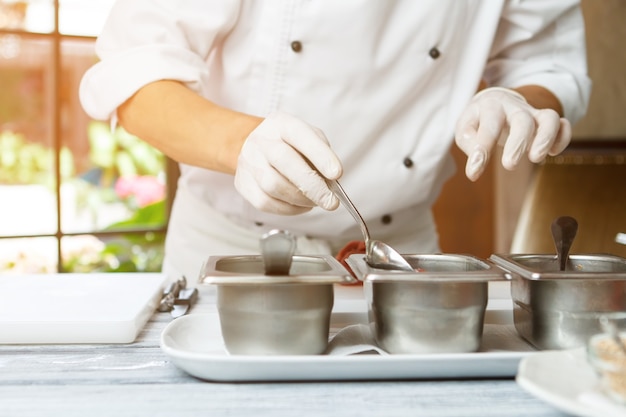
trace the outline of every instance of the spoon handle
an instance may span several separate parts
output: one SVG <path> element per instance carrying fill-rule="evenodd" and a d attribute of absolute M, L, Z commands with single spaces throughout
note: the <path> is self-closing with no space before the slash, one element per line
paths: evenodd
<path fill-rule="evenodd" d="M 569 252 L 577 232 L 578 228 L 578 223 L 573 217 L 567 216 L 563 216 L 555 219 L 551 225 L 551 230 L 557 252 L 557 256 L 559 263 L 560 271 L 565 271 L 567 264 Z"/>
<path fill-rule="evenodd" d="M 295 237 L 290 233 L 286 231 L 274 229 L 263 235 L 260 241 L 261 249 L 266 275 L 289 275 L 289 271 L 292 263 L 292 259 L 296 248 L 296 244 Z"/>
<path fill-rule="evenodd" d="M 369 231 L 366 224 L 364 220 L 352 202 L 347 195 L 342 187 L 337 180 L 328 180 L 327 178 L 326 182 L 330 189 L 337 197 L 344 206 L 353 217 L 360 227 L 367 247 L 370 239 Z"/>

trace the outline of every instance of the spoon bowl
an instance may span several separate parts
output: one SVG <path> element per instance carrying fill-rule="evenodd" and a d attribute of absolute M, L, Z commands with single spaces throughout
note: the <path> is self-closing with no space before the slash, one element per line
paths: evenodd
<path fill-rule="evenodd" d="M 379 240 L 373 240 L 370 238 L 369 231 L 365 222 L 362 217 L 337 180 L 326 180 L 328 186 L 360 226 L 365 241 L 366 249 L 366 263 L 373 268 L 414 272 L 415 270 L 408 262 L 405 258 L 389 245 Z"/>
<path fill-rule="evenodd" d="M 402 255 L 390 246 L 382 241 L 369 239 L 366 243 L 366 262 L 372 267 L 380 269 L 409 271 L 414 272 L 415 270 Z"/>

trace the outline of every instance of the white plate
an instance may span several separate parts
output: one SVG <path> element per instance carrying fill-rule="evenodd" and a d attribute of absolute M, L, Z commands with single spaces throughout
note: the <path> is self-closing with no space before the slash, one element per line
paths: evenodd
<path fill-rule="evenodd" d="M 584 348 L 571 350 L 538 352 L 527 356 L 520 362 L 518 374 L 516 380 L 521 387 L 533 395 L 561 410 L 576 416 L 585 417 L 626 417 L 626 406 L 621 406 L 614 402 L 600 391 L 598 378 L 587 361 Z"/>
<path fill-rule="evenodd" d="M 363 354 L 344 356 L 332 355 L 256 356 L 228 355 L 224 347 L 217 313 L 187 315 L 172 321 L 164 330 L 161 336 L 161 348 L 176 366 L 197 378 L 215 381 L 271 381 L 304 380 L 367 380 L 482 377 L 514 377 L 521 359 L 535 350 L 518 336 L 513 327 L 511 309 L 495 310 L 488 307 L 481 351 L 473 353 L 402 355 Z M 350 312 L 350 307 L 358 305 L 350 300 L 345 304 L 338 299 L 331 320 L 331 335 L 347 325 L 366 322 L 366 313 L 357 309 Z"/>

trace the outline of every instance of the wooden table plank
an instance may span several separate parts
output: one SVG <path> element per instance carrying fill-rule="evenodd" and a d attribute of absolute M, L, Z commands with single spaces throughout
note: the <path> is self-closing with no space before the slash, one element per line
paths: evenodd
<path fill-rule="evenodd" d="M 60 385 L 0 386 L 0 415 L 30 416 L 35 417 L 56 415 L 65 417 L 130 416 L 174 416 L 178 417 L 206 415 L 295 417 L 293 416 L 384 416 L 388 417 L 413 416 L 453 417 L 465 416 L 556 417 L 564 415 L 520 391 L 513 381 L 456 381 L 308 383 L 286 384 L 218 384 L 181 380 L 170 383 L 153 383 L 126 385 L 109 384 L 103 385 Z"/>

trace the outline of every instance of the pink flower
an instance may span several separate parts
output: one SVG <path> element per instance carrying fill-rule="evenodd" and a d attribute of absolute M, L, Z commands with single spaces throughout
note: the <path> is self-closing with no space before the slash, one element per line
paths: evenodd
<path fill-rule="evenodd" d="M 133 197 L 140 208 L 162 200 L 165 198 L 165 185 L 154 176 L 136 176 L 134 177 L 121 177 L 116 181 L 115 188 L 116 194 L 121 198 L 129 198 Z"/>
<path fill-rule="evenodd" d="M 125 198 L 130 197 L 133 193 L 133 185 L 135 177 L 121 177 L 116 180 L 115 186 L 115 191 L 117 195 L 121 198 Z"/>

